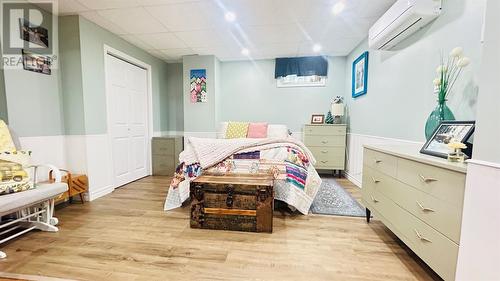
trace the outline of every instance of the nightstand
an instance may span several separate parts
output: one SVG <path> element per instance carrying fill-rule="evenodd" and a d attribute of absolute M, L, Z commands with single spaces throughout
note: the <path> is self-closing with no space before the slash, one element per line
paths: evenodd
<path fill-rule="evenodd" d="M 167 176 L 173 176 L 176 168 L 178 164 L 178 157 L 183 148 L 183 138 L 179 136 L 164 136 L 160 137 L 152 137 L 152 174 L 156 176 L 156 175 Z"/>
<path fill-rule="evenodd" d="M 345 168 L 346 133 L 346 124 L 320 124 L 318 125 L 305 125 L 304 130 L 304 143 L 311 151 L 316 159 L 315 169 L 338 170 L 340 174 Z"/>

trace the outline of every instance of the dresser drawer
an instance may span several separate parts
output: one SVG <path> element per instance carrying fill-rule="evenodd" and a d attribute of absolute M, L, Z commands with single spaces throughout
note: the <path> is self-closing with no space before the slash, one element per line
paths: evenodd
<path fill-rule="evenodd" d="M 411 214 L 399 206 L 397 204 L 375 189 L 368 187 L 367 193 L 363 192 L 363 198 L 375 212 L 381 215 L 380 219 L 407 245 L 435 271 L 446 280 L 454 280 L 456 265 L 458 254 L 458 245 Z"/>
<path fill-rule="evenodd" d="M 397 178 L 402 182 L 412 186 L 443 201 L 447 202 L 461 209 L 463 205 L 464 190 L 465 182 L 465 174 L 441 168 L 435 166 L 427 165 L 413 161 L 404 159 L 399 159 L 398 164 L 398 171 Z"/>
<path fill-rule="evenodd" d="M 308 147 L 311 151 L 316 159 L 316 163 L 315 167 L 322 167 L 320 166 L 326 167 L 324 166 L 332 167 L 343 168 L 345 161 L 345 147 L 316 147 Z"/>
<path fill-rule="evenodd" d="M 156 175 L 171 176 L 174 174 L 177 163 L 177 161 L 173 155 L 167 155 L 169 156 L 161 155 L 153 155 L 152 160 L 153 175 Z"/>
<path fill-rule="evenodd" d="M 346 134 L 346 127 L 345 125 L 341 125 L 337 126 L 328 125 L 320 126 L 322 125 L 317 126 L 313 125 L 306 125 L 305 128 L 305 135 L 332 135 L 345 136 Z"/>
<path fill-rule="evenodd" d="M 397 158 L 393 156 L 365 148 L 363 156 L 363 164 L 374 169 L 393 177 L 396 177 L 397 163 Z"/>
<path fill-rule="evenodd" d="M 174 155 L 175 151 L 175 139 L 171 138 L 153 138 L 152 141 L 152 154 L 161 155 Z"/>
<path fill-rule="evenodd" d="M 345 136 L 339 136 L 317 135 L 305 135 L 304 140 L 304 144 L 309 147 L 310 146 L 345 146 L 346 140 Z"/>
<path fill-rule="evenodd" d="M 393 201 L 398 205 L 409 212 L 452 240 L 456 243 L 459 243 L 461 228 L 461 222 L 462 210 L 456 207 L 431 196 L 411 186 L 404 184 L 377 171 L 365 166 L 363 177 L 363 187 L 370 186 Z"/>

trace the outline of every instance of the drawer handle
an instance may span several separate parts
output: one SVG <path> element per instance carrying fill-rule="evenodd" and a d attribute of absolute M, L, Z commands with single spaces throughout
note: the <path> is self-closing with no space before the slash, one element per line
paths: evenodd
<path fill-rule="evenodd" d="M 421 209 L 422 211 L 427 212 L 435 212 L 435 210 L 431 208 L 424 207 L 419 201 L 416 201 L 416 202 Z"/>
<path fill-rule="evenodd" d="M 428 183 L 436 181 L 439 181 L 436 179 L 432 178 L 428 178 L 422 175 L 419 175 L 421 179 L 424 183 Z"/>
<path fill-rule="evenodd" d="M 373 161 L 377 164 L 381 163 L 382 161 L 383 160 L 376 159 Z"/>
<path fill-rule="evenodd" d="M 327 150 L 323 150 L 323 151 L 320 152 L 324 154 L 328 153 L 328 151 Z"/>
<path fill-rule="evenodd" d="M 381 181 L 379 180 L 378 180 L 373 177 L 372 176 L 372 180 L 374 183 L 378 183 Z"/>
<path fill-rule="evenodd" d="M 417 237 L 419 239 L 422 241 L 428 242 L 432 243 L 432 241 L 427 238 L 423 236 L 415 229 L 416 230 L 414 230 Z"/>
<path fill-rule="evenodd" d="M 325 144 L 329 142 L 326 140 L 321 141 L 322 144 Z"/>
<path fill-rule="evenodd" d="M 372 201 L 376 203 L 380 201 L 378 200 L 377 200 L 372 194 L 371 197 Z"/>
<path fill-rule="evenodd" d="M 327 163 L 329 161 L 327 160 L 322 160 L 321 163 Z"/>

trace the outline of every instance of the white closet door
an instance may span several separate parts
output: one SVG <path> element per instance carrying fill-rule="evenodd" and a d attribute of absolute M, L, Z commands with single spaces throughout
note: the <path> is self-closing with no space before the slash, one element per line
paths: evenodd
<path fill-rule="evenodd" d="M 147 72 L 146 70 L 110 55 L 106 55 L 106 77 L 108 101 L 109 132 L 111 140 L 111 145 L 114 169 L 114 182 L 115 186 L 120 186 L 148 175 L 147 162 L 148 127 L 147 94 Z"/>

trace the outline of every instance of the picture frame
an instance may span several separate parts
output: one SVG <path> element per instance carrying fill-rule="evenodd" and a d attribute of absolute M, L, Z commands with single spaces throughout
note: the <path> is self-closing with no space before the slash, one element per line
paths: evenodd
<path fill-rule="evenodd" d="M 363 95 L 367 94 L 368 72 L 368 67 L 369 55 L 368 51 L 366 51 L 353 61 L 352 66 L 352 98 L 356 98 Z"/>
<path fill-rule="evenodd" d="M 325 116 L 324 114 L 313 114 L 311 118 L 311 124 L 324 124 Z"/>
<path fill-rule="evenodd" d="M 443 158 L 447 158 L 450 151 L 447 145 L 452 138 L 457 140 L 462 143 L 466 143 L 473 133 L 475 129 L 475 121 L 442 121 L 434 131 L 431 137 L 424 145 L 420 151 L 420 153 Z"/>
<path fill-rule="evenodd" d="M 32 43 L 40 46 L 44 48 L 49 48 L 49 38 L 48 29 L 40 26 L 35 26 L 27 20 L 23 18 L 19 18 L 20 34 L 21 39 Z"/>
<path fill-rule="evenodd" d="M 35 72 L 48 75 L 51 75 L 51 58 L 48 56 L 37 54 L 31 52 L 25 51 L 23 48 L 22 53 L 23 69 L 29 71 Z"/>

